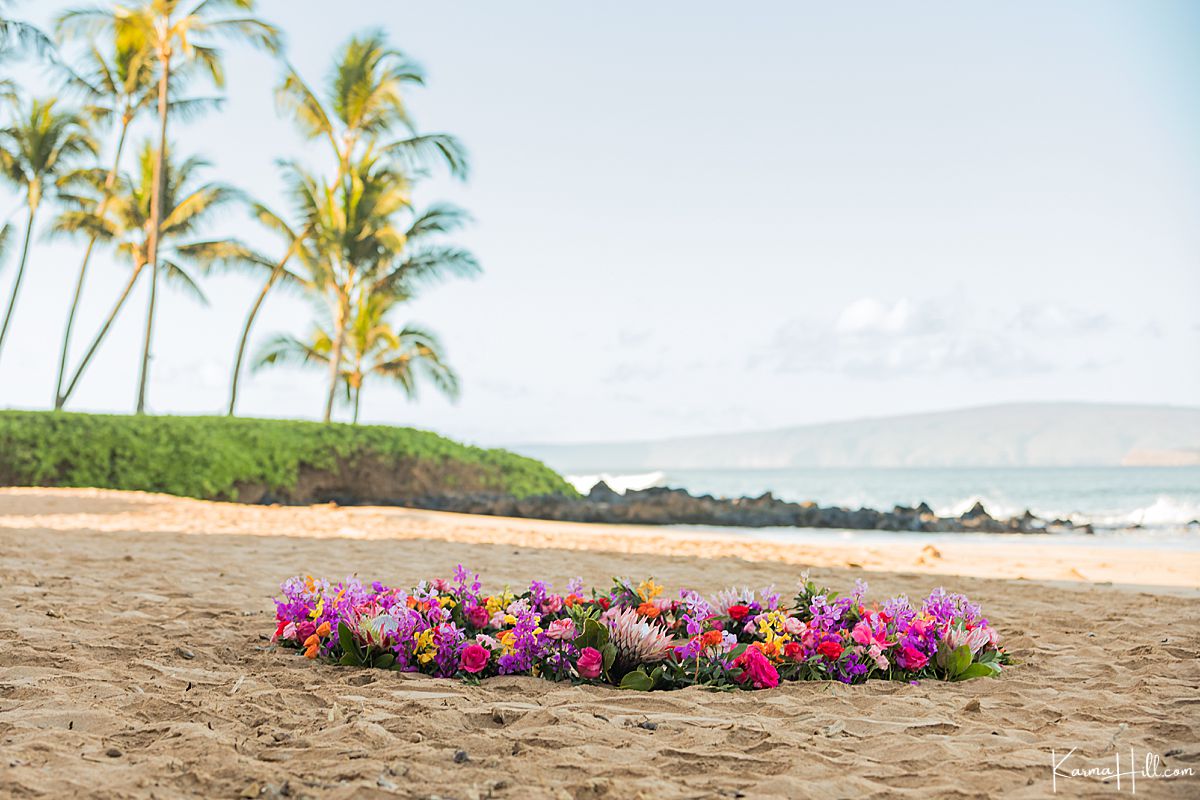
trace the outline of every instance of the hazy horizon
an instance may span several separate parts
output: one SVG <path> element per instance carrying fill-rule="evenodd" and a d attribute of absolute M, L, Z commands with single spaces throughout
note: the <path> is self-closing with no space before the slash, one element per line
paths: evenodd
<path fill-rule="evenodd" d="M 261 2 L 260 12 L 287 32 L 290 59 L 311 82 L 320 83 L 338 46 L 355 31 L 376 26 L 427 68 L 429 86 L 411 96 L 419 128 L 460 135 L 472 154 L 473 175 L 465 186 L 439 177 L 418 189 L 417 204 L 454 200 L 478 220 L 458 241 L 476 251 L 485 270 L 481 279 L 435 286 L 413 304 L 410 319 L 438 331 L 464 383 L 457 406 L 426 390 L 414 405 L 383 384 L 366 389 L 362 421 L 418 426 L 479 443 L 629 441 L 744 431 L 1018 402 L 1074 401 L 1200 406 L 1200 93 L 1200 6 L 1188 2 L 879 6 L 869 17 L 826 5 L 769 4 L 757 15 L 711 3 L 551 7 L 470 3 L 433 7 L 373 0 L 322 14 L 324 4 Z M 281 69 L 263 54 L 229 45 L 226 109 L 171 129 L 179 151 L 209 157 L 211 174 L 283 206 L 275 159 L 315 154 L 276 113 L 271 94 Z M 153 413 L 221 413 L 237 336 L 258 284 L 247 277 L 216 277 L 204 283 L 214 302 L 208 310 L 169 290 L 160 311 L 149 405 Z M 0 361 L 0 406 L 48 408 L 79 244 L 36 242 L 9 343 Z M 132 412 L 146 287 L 141 286 L 68 410 Z M 282 369 L 248 378 L 238 410 L 246 416 L 319 417 L 322 398 L 321 373 Z M 95 261 L 76 338 L 76 359 L 127 272 L 106 253 Z M 304 333 L 310 316 L 304 300 L 272 296 L 256 329 L 255 344 L 280 331 Z M 220 226 L 274 253 L 280 246 L 243 216 L 229 215 Z M 12 13 L 43 24 L 73 2 L 18 3 Z M 42 92 L 38 67 L 13 67 L 20 85 Z M 7 298 L 16 255 L 12 247 L 0 267 L 0 294 Z M 5 187 L 0 210 L 17 208 L 17 195 Z"/>

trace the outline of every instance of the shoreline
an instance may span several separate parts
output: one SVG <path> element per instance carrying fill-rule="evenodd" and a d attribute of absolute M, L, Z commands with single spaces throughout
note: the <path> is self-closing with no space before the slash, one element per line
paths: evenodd
<path fill-rule="evenodd" d="M 232 533 L 239 535 L 362 540 L 416 540 L 520 546 L 555 551 L 591 551 L 616 554 L 654 554 L 764 562 L 934 576 L 990 578 L 1027 582 L 1050 581 L 1200 597 L 1200 552 L 1187 550 L 1149 550 L 1095 545 L 1061 544 L 998 533 L 995 540 L 957 539 L 958 534 L 890 533 L 885 541 L 863 541 L 863 531 L 846 531 L 850 538 L 840 538 L 837 530 L 824 530 L 803 542 L 770 537 L 771 529 L 748 530 L 574 522 L 481 515 L 388 506 L 261 506 L 198 500 L 149 493 L 86 489 L 9 488 L 0 491 L 0 527 L 79 531 L 81 523 L 96 532 L 128 531 L 148 527 L 165 532 L 208 535 Z"/>

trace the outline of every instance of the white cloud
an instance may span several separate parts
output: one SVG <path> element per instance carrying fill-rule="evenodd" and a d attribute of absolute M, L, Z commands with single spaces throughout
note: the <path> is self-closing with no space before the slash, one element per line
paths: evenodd
<path fill-rule="evenodd" d="M 1040 303 L 1023 305 L 1013 318 L 1013 324 L 1021 330 L 1038 335 L 1074 336 L 1107 330 L 1113 324 L 1109 314 L 1082 309 L 1065 307 L 1052 303 Z"/>
<path fill-rule="evenodd" d="M 865 297 L 854 301 L 844 308 L 836 320 L 834 328 L 838 333 L 847 334 L 896 333 L 905 331 L 912 323 L 913 309 L 912 303 L 906 298 L 901 298 L 890 306 L 872 297 Z"/>
<path fill-rule="evenodd" d="M 851 302 L 831 317 L 795 319 L 780 329 L 770 345 L 751 358 L 750 365 L 787 372 L 819 372 L 876 377 L 895 375 L 949 373 L 1004 377 L 1080 367 L 1078 357 L 1057 347 L 1058 338 L 1084 338 L 1104 333 L 1112 324 L 1107 315 L 1049 304 L 1028 304 L 1014 314 L 957 296 L 919 300 L 902 297 L 889 302 L 865 296 Z"/>

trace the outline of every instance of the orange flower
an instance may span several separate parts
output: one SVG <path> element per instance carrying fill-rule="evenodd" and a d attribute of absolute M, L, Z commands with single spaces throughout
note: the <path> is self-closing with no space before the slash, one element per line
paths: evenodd
<path fill-rule="evenodd" d="M 661 609 L 653 603 L 647 600 L 638 606 L 637 611 L 640 615 L 653 619 L 658 617 L 661 613 Z"/>
<path fill-rule="evenodd" d="M 304 651 L 304 656 L 309 659 L 316 659 L 319 651 L 319 644 L 315 644 Z"/>
<path fill-rule="evenodd" d="M 709 630 L 702 635 L 702 640 L 705 647 L 712 647 L 721 644 L 723 640 L 723 633 L 719 630 Z"/>
<path fill-rule="evenodd" d="M 329 622 L 325 621 L 315 630 L 315 635 L 319 637 L 324 637 L 329 635 L 331 631 L 331 626 Z"/>
<path fill-rule="evenodd" d="M 570 608 L 583 601 L 583 598 L 575 594 L 569 594 L 564 598 L 564 603 L 566 607 Z"/>
<path fill-rule="evenodd" d="M 315 648 L 320 646 L 320 637 L 315 633 L 307 638 L 304 643 L 304 648 Z"/>

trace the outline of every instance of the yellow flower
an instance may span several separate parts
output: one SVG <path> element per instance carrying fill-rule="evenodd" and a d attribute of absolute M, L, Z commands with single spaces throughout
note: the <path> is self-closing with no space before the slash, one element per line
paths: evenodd
<path fill-rule="evenodd" d="M 322 615 L 323 611 L 324 601 L 324 597 L 322 596 L 319 601 L 310 615 L 310 619 L 314 619 L 318 618 Z"/>
<path fill-rule="evenodd" d="M 514 615 L 510 614 L 506 614 L 503 619 L 504 623 L 512 625 L 517 623 L 517 619 Z"/>
<path fill-rule="evenodd" d="M 418 635 L 415 644 L 415 650 L 420 663 L 428 663 L 434 659 L 436 655 L 436 647 L 434 641 L 434 629 L 427 629 Z"/>
<path fill-rule="evenodd" d="M 450 596 L 440 596 L 438 599 L 439 605 L 443 608 L 454 608 L 457 604 L 455 600 Z"/>
<path fill-rule="evenodd" d="M 496 637 L 503 647 L 505 654 L 511 654 L 514 650 L 515 634 L 512 630 L 499 632 Z"/>
<path fill-rule="evenodd" d="M 507 590 L 500 596 L 491 596 L 486 599 L 485 604 L 489 614 L 495 614 L 496 612 L 505 608 L 514 600 L 514 596 Z"/>
<path fill-rule="evenodd" d="M 663 586 L 656 584 L 652 578 L 640 583 L 637 589 L 638 594 L 642 601 L 647 602 L 655 598 L 661 594 L 663 590 Z"/>

